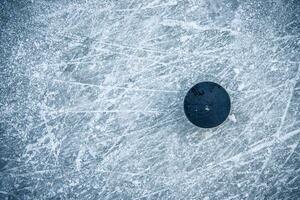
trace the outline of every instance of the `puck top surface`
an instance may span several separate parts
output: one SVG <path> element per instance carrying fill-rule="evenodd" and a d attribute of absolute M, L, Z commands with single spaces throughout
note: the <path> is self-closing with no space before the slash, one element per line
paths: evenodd
<path fill-rule="evenodd" d="M 225 89 L 216 83 L 212 82 L 200 82 L 192 87 L 187 93 L 184 100 L 184 110 L 185 114 L 191 123 L 199 127 L 206 128 L 210 128 L 215 127 L 219 125 L 225 121 L 228 116 L 230 112 L 231 105 L 230 98 L 228 94 Z"/>

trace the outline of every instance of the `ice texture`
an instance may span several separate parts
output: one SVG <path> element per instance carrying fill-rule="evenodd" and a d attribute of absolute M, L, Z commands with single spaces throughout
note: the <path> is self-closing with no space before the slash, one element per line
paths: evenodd
<path fill-rule="evenodd" d="M 300 199 L 300 51 L 300 1 L 294 0 L 85 0 L 0 0 L 0 195 L 0 199 L 28 199 L 132 200 L 136 199 L 147 200 L 252 200 L 256 199 L 287 200 Z M 223 86 L 231 96 L 232 108 L 229 118 L 220 126 L 210 129 L 202 129 L 194 126 L 186 118 L 183 111 L 183 99 L 189 88 L 200 81 L 213 81 Z"/>

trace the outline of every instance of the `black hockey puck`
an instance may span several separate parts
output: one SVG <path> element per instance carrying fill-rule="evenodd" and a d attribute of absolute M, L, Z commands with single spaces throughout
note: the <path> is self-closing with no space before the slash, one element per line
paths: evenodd
<path fill-rule="evenodd" d="M 225 89 L 216 83 L 212 82 L 200 82 L 192 87 L 187 93 L 184 100 L 184 110 L 185 114 L 191 123 L 199 127 L 206 128 L 210 128 L 215 127 L 219 125 L 225 121 L 228 116 L 230 112 L 231 105 L 230 98 L 228 94 Z"/>

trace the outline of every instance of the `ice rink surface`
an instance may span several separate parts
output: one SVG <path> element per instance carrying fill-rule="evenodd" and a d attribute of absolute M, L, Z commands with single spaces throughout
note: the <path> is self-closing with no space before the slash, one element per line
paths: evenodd
<path fill-rule="evenodd" d="M 300 198 L 300 3 L 296 0 L 188 0 L 184 1 L 174 0 L 103 0 L 73 0 L 0 0 L 0 187 L 0 199 L 30 199 L 130 200 L 263 200 L 295 200 Z M 201 81 L 213 81 L 223 86 L 229 94 L 232 102 L 229 118 L 217 128 L 205 129 L 195 127 L 186 119 L 183 109 L 183 99 L 189 88 Z"/>

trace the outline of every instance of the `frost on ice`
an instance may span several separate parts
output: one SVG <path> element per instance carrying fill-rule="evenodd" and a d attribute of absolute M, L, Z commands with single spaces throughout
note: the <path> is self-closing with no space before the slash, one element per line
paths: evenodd
<path fill-rule="evenodd" d="M 161 0 L 141 1 L 79 1 L 54 0 L 18 1 L 3 0 L 1 4 L 0 81 L 0 199 L 146 199 L 297 199 L 300 195 L 300 119 L 299 48 L 300 2 L 280 0 L 240 1 L 235 0 L 165 1 Z M 230 117 L 221 126 L 211 129 L 200 129 L 189 123 L 183 114 L 183 99 L 187 90 L 196 83 L 205 80 L 213 81 L 224 86 L 231 96 L 232 108 Z"/>

